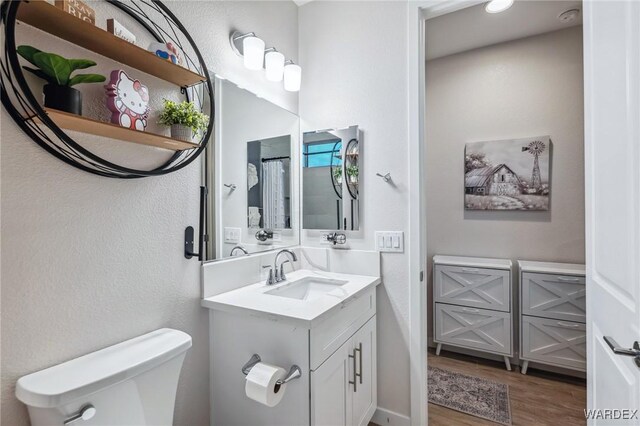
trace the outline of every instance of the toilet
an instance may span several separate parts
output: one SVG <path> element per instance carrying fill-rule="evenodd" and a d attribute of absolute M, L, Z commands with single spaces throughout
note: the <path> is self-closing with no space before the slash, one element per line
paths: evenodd
<path fill-rule="evenodd" d="M 187 351 L 192 345 L 192 337 L 181 331 L 164 328 L 20 378 L 16 386 L 16 397 L 27 405 L 32 426 L 72 425 L 77 426 L 122 426 L 141 425 L 168 426 L 172 424 L 175 400 L 180 371 Z"/>

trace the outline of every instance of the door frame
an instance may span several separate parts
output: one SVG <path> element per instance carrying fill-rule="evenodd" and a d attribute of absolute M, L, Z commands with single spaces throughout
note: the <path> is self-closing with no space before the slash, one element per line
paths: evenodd
<path fill-rule="evenodd" d="M 428 424 L 427 395 L 427 352 L 428 348 L 427 333 L 428 295 L 426 289 L 426 240 L 427 236 L 426 221 L 426 195 L 424 189 L 425 117 L 425 34 L 427 20 L 432 18 L 483 3 L 487 0 L 409 0 L 407 15 L 408 124 L 409 147 L 408 154 L 409 173 L 408 188 L 410 202 L 409 215 L 409 234 L 415 238 L 408 238 L 409 259 L 410 341 L 409 345 L 410 357 L 410 425 L 420 426 Z"/>

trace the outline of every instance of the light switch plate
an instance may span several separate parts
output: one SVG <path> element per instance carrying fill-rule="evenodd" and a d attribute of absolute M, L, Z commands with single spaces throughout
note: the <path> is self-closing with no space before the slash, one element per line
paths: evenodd
<path fill-rule="evenodd" d="M 400 253 L 404 252 L 404 233 L 401 231 L 376 231 L 375 233 L 376 249 L 381 252 L 391 252 Z"/>
<path fill-rule="evenodd" d="M 241 228 L 225 227 L 224 230 L 224 242 L 227 243 L 240 243 L 241 232 Z"/>

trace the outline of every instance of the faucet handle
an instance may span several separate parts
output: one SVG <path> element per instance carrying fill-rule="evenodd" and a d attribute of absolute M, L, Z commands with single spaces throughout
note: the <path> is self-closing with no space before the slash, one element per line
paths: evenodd
<path fill-rule="evenodd" d="M 264 269 L 269 268 L 269 273 L 266 281 L 266 285 L 271 285 L 275 284 L 276 280 L 274 278 L 274 272 L 273 268 L 269 265 L 265 265 L 261 267 Z M 277 276 L 277 272 L 276 270 L 276 274 Z"/>
<path fill-rule="evenodd" d="M 286 276 L 284 270 L 284 264 L 288 262 L 290 263 L 290 260 L 288 259 L 281 263 L 279 273 L 278 273 L 277 269 L 276 272 L 277 281 L 284 281 L 286 280 Z"/>

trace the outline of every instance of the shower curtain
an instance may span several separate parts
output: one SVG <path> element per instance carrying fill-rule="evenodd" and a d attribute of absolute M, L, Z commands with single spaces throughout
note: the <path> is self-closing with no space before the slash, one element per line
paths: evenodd
<path fill-rule="evenodd" d="M 263 185 L 263 216 L 264 222 L 263 227 L 266 229 L 285 229 L 285 181 L 284 176 L 285 172 L 282 160 L 269 160 L 262 163 Z"/>

